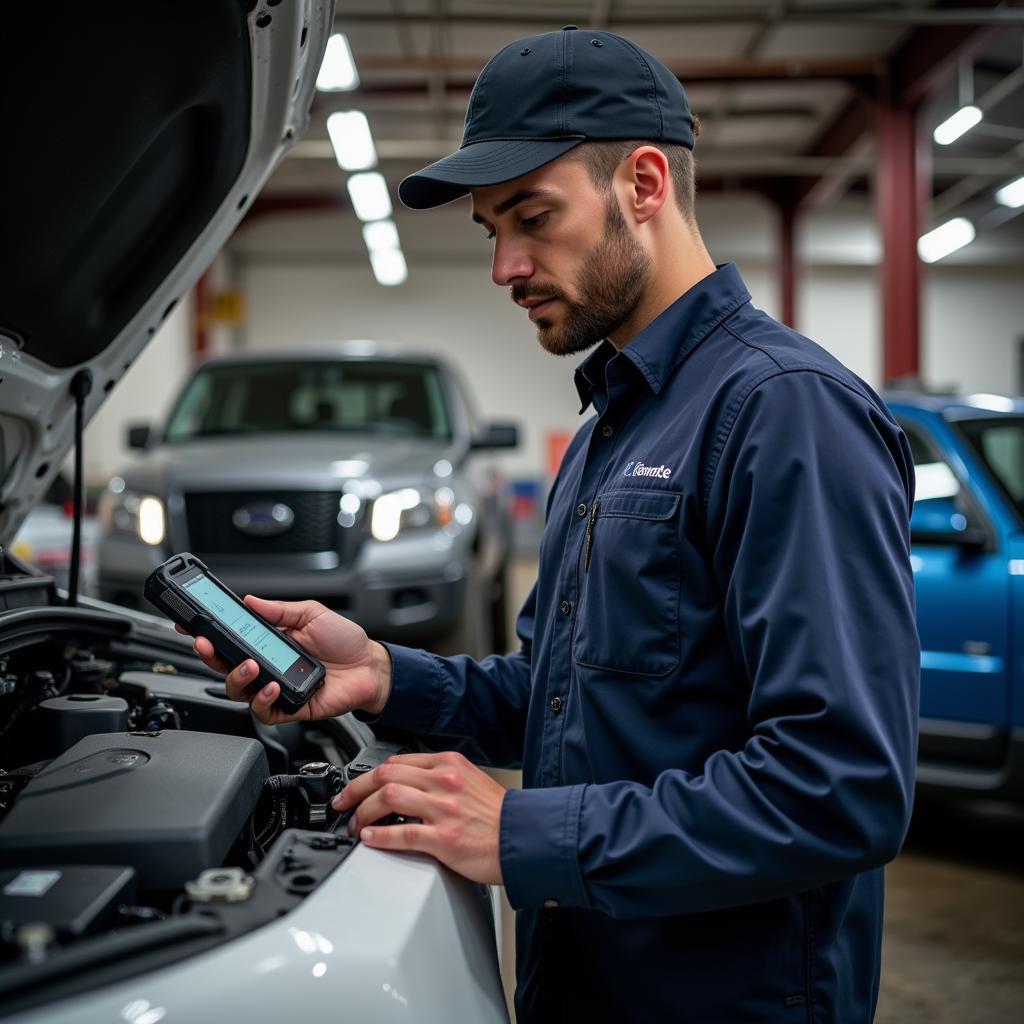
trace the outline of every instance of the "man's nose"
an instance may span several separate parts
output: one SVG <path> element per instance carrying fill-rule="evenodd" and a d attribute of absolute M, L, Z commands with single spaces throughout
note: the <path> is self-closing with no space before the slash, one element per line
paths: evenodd
<path fill-rule="evenodd" d="M 512 242 L 505 242 L 498 240 L 495 244 L 492 262 L 492 282 L 501 287 L 508 287 L 517 281 L 529 279 L 533 275 L 534 268 L 531 260 L 523 248 Z"/>

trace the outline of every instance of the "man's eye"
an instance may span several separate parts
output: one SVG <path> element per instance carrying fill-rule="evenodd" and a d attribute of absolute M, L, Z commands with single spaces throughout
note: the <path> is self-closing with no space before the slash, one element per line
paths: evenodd
<path fill-rule="evenodd" d="M 521 226 L 529 228 L 538 227 L 543 225 L 547 218 L 548 214 L 545 212 L 529 218 L 525 218 L 521 220 Z"/>

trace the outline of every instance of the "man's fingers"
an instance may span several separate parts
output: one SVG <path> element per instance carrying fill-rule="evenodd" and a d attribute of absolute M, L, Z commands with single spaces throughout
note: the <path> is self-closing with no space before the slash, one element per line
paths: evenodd
<path fill-rule="evenodd" d="M 434 753 L 413 753 L 396 755 L 389 759 L 388 763 L 408 765 L 428 769 L 451 763 L 453 759 L 459 756 L 453 752 L 447 751 Z"/>
<path fill-rule="evenodd" d="M 402 825 L 378 826 L 363 828 L 360 834 L 360 839 L 364 844 L 378 849 L 416 851 L 435 855 L 438 848 L 437 831 L 433 826 L 418 824 L 404 824 Z"/>
<path fill-rule="evenodd" d="M 418 789 L 393 783 L 388 783 L 361 803 L 349 820 L 349 831 L 356 836 L 359 830 L 392 814 L 398 814 L 408 817 L 419 818 L 428 823 L 432 822 L 437 812 L 437 798 Z"/>
<path fill-rule="evenodd" d="M 310 601 L 289 602 L 274 600 L 267 600 L 251 595 L 246 595 L 243 600 L 246 605 L 273 625 L 280 629 L 298 629 L 307 624 L 322 607 L 318 602 Z"/>
<path fill-rule="evenodd" d="M 279 710 L 273 708 L 273 704 L 280 694 L 280 685 L 273 681 L 261 688 L 250 700 L 250 707 L 254 715 L 261 721 L 268 725 L 275 725 L 292 720 L 297 716 L 290 716 Z"/>
<path fill-rule="evenodd" d="M 226 675 L 231 671 L 232 666 L 216 653 L 211 642 L 204 637 L 196 637 L 193 646 L 194 651 L 207 666 Z"/>
<path fill-rule="evenodd" d="M 429 774 L 424 769 L 408 763 L 404 757 L 397 757 L 388 761 L 354 780 L 335 797 L 333 805 L 336 810 L 343 811 L 360 803 L 370 797 L 374 792 L 391 783 L 414 787 L 422 790 L 430 788 Z"/>
<path fill-rule="evenodd" d="M 259 671 L 255 661 L 248 659 L 229 671 L 225 679 L 225 684 L 228 695 L 231 699 L 241 701 L 249 701 L 251 696 L 250 688 L 257 678 Z"/>

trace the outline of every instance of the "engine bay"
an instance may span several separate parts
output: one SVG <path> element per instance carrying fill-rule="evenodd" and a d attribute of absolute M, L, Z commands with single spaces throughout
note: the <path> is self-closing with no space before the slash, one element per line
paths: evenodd
<path fill-rule="evenodd" d="M 406 747 L 377 741 L 369 728 L 352 717 L 266 727 L 242 704 L 228 699 L 223 683 L 193 657 L 188 640 L 102 609 L 57 607 L 10 609 L 2 615 L 0 638 L 0 1015 L 35 1004 L 44 988 L 51 999 L 58 989 L 69 994 L 183 958 L 280 917 L 306 898 L 356 845 L 329 801 L 346 781 Z"/>

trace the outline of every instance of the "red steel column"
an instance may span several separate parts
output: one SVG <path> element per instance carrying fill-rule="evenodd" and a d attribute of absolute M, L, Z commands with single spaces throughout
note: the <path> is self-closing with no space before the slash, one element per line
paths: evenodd
<path fill-rule="evenodd" d="M 209 319 L 210 315 L 209 278 L 209 272 L 207 269 L 197 281 L 194 287 L 193 302 L 193 346 L 192 350 L 193 360 L 197 361 L 203 358 L 209 346 Z"/>
<path fill-rule="evenodd" d="M 779 280 L 781 321 L 791 327 L 796 327 L 796 296 L 798 271 L 795 244 L 795 230 L 796 210 L 792 203 L 783 202 L 777 205 L 779 216 Z"/>
<path fill-rule="evenodd" d="M 920 376 L 920 317 L 921 267 L 916 248 L 922 222 L 922 202 L 927 182 L 923 181 L 924 162 L 918 153 L 917 108 L 892 106 L 883 100 L 876 105 L 877 173 L 876 180 L 876 206 L 882 249 L 880 276 L 882 302 L 883 376 L 886 381 Z"/>

